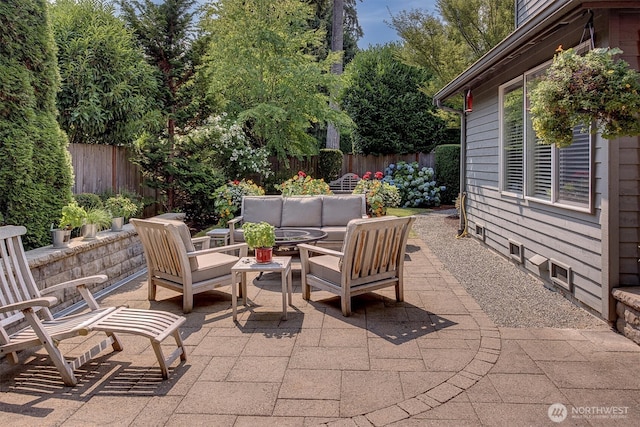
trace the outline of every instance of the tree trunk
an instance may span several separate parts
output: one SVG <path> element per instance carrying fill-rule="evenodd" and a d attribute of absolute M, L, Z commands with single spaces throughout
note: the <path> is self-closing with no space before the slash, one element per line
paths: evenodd
<path fill-rule="evenodd" d="M 333 0 L 332 25 L 332 31 L 331 50 L 334 52 L 343 52 L 344 26 L 344 0 Z M 339 149 L 340 145 L 340 135 L 337 129 L 329 122 L 327 130 L 326 148 L 333 149 Z M 332 68 L 331 70 L 333 74 L 342 74 L 343 68 L 342 58 L 339 62 L 332 64 Z M 332 108 L 337 109 L 336 105 L 332 103 Z M 330 94 L 333 97 L 337 94 Z"/>

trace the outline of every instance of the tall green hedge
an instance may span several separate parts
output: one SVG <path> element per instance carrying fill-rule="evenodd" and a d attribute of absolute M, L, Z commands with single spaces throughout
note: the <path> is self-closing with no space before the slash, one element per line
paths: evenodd
<path fill-rule="evenodd" d="M 47 0 L 5 0 L 0 3 L 0 95 L 0 157 L 0 212 L 6 224 L 24 225 L 28 230 L 23 242 L 28 249 L 51 244 L 50 229 L 51 224 L 58 221 L 62 207 L 72 199 L 72 168 L 67 148 L 67 139 L 57 123 L 56 94 L 60 84 L 54 43 L 47 10 Z"/>
<path fill-rule="evenodd" d="M 435 166 L 436 182 L 440 185 L 444 185 L 446 188 L 444 192 L 441 192 L 441 204 L 453 204 L 460 190 L 460 144 L 444 144 L 436 147 L 435 152 Z"/>
<path fill-rule="evenodd" d="M 343 153 L 341 150 L 335 149 L 319 149 L 318 168 L 318 174 L 317 178 L 321 178 L 328 183 L 338 178 L 339 178 L 342 169 Z"/>

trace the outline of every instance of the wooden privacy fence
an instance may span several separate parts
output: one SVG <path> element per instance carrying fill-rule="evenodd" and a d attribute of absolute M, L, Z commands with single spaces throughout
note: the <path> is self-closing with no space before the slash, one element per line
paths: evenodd
<path fill-rule="evenodd" d="M 361 176 L 368 171 L 374 173 L 378 171 L 384 172 L 385 168 L 392 163 L 396 164 L 400 161 L 404 161 L 408 163 L 417 162 L 420 167 L 429 167 L 434 168 L 435 161 L 435 157 L 433 153 L 417 153 L 413 154 L 407 154 L 385 155 L 381 156 L 344 154 L 340 176 L 349 173 L 354 173 Z M 299 160 L 295 158 L 288 159 L 289 166 L 289 170 L 296 172 L 300 170 L 315 177 L 318 165 L 318 157 L 314 156 L 309 159 L 305 159 Z M 271 158 L 272 166 L 272 170 L 276 173 L 283 170 L 287 170 L 286 165 Z"/>
<path fill-rule="evenodd" d="M 116 146 L 85 144 L 70 144 L 68 150 L 71 155 L 75 178 L 73 190 L 74 194 L 85 193 L 98 193 L 125 189 L 156 200 L 158 195 L 156 190 L 142 185 L 143 180 L 140 168 L 129 160 L 132 154 L 129 148 Z M 401 161 L 412 162 L 417 161 L 421 167 L 434 167 L 434 154 L 417 153 L 401 155 L 368 156 L 345 154 L 343 160 L 341 175 L 351 172 L 361 176 L 368 171 L 374 172 L 383 171 L 389 164 Z M 293 158 L 289 159 L 289 169 L 295 172 L 302 170 L 314 177 L 317 176 L 317 155 L 307 159 L 300 160 Z M 276 172 L 287 169 L 284 165 L 274 160 L 272 169 Z"/>

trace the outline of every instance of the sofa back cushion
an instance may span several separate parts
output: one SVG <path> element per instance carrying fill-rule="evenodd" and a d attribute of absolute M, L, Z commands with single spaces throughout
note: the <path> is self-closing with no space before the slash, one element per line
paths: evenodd
<path fill-rule="evenodd" d="M 321 227 L 322 223 L 322 205 L 323 201 L 321 197 L 311 196 L 301 197 L 287 197 L 283 198 L 282 215 L 281 227 Z"/>
<path fill-rule="evenodd" d="M 281 227 L 282 205 L 282 197 L 278 196 L 244 196 L 242 203 L 242 214 L 244 222 L 251 222 L 255 223 L 264 221 L 276 227 Z"/>
<path fill-rule="evenodd" d="M 322 226 L 346 226 L 350 220 L 362 218 L 366 213 L 366 208 L 364 199 L 364 195 L 335 195 L 331 196 L 323 196 L 322 215 Z"/>

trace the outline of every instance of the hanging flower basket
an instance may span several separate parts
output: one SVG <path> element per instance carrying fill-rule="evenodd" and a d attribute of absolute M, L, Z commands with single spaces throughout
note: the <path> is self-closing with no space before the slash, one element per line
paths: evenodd
<path fill-rule="evenodd" d="M 533 128 L 542 144 L 556 144 L 559 148 L 571 145 L 573 138 L 573 129 L 577 126 L 582 126 L 584 131 L 588 131 L 588 126 L 592 124 L 592 132 L 601 131 L 603 138 L 612 139 L 624 136 L 640 135 L 640 73 L 630 68 L 628 63 L 622 60 L 615 60 L 614 56 L 623 52 L 617 48 L 596 48 L 583 55 L 576 54 L 572 49 L 563 50 L 560 45 L 551 65 L 542 77 L 533 83 L 529 93 Z"/>

